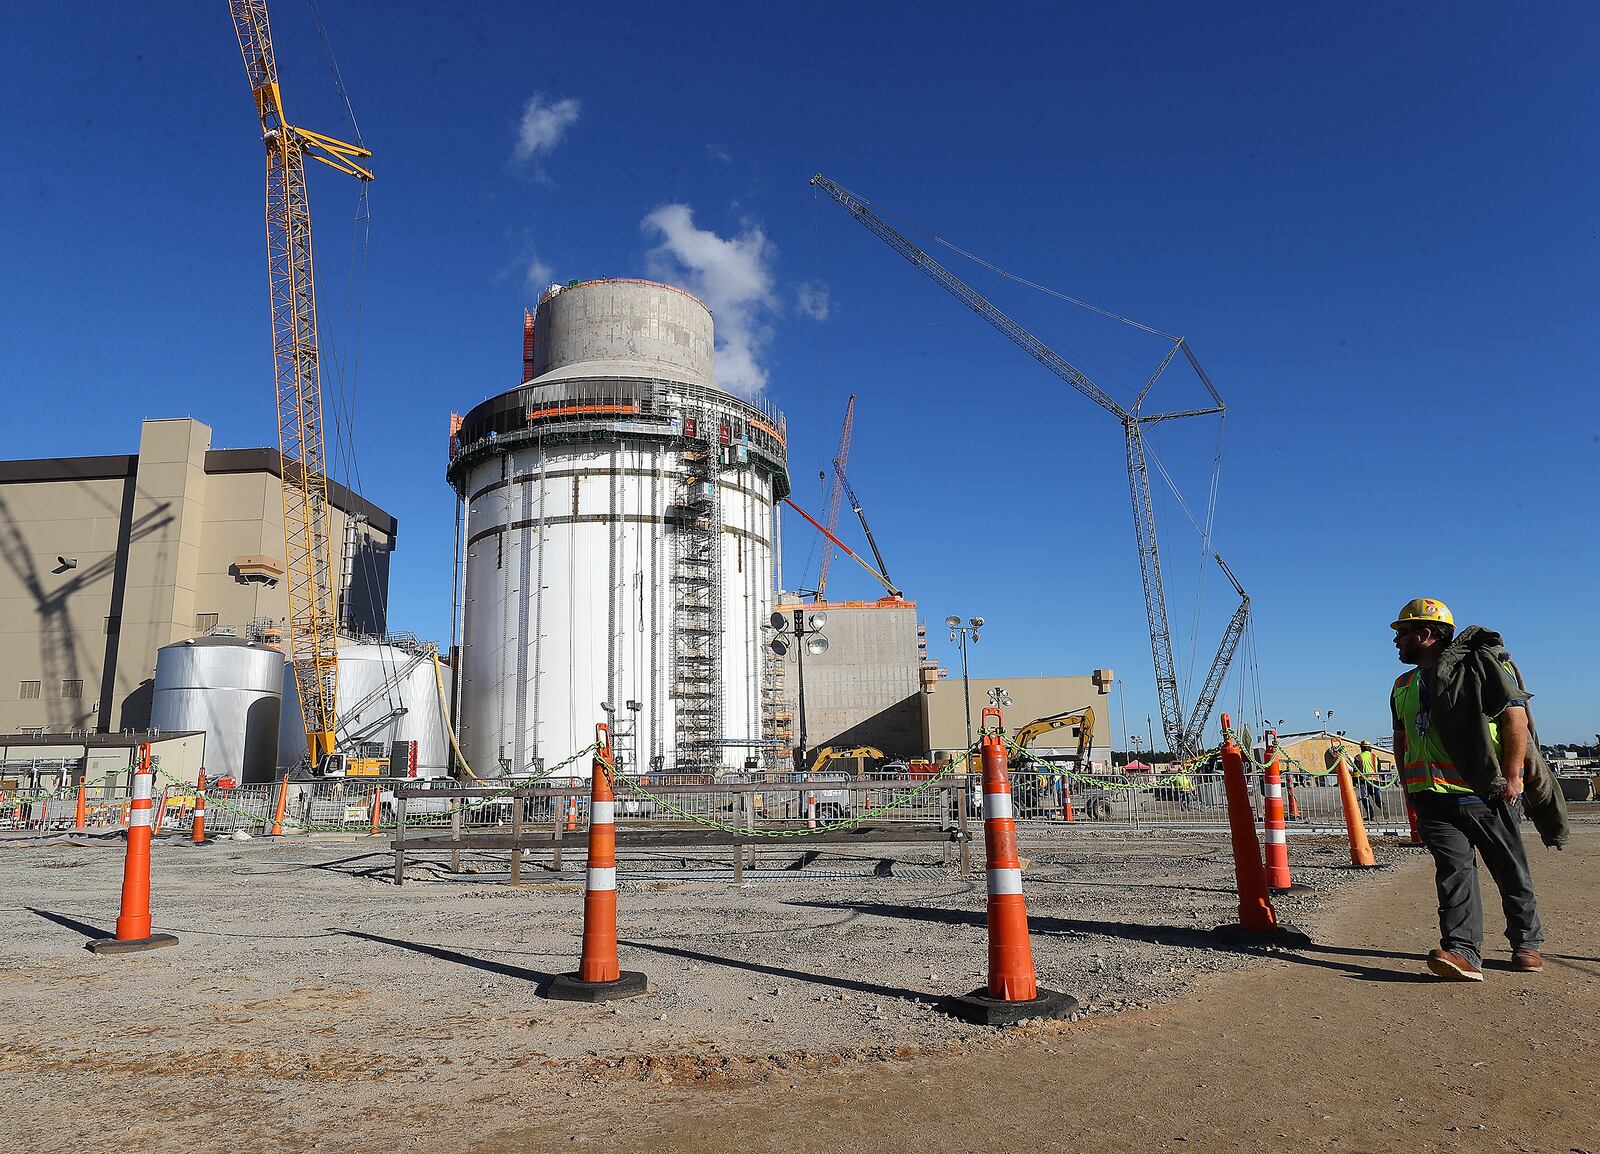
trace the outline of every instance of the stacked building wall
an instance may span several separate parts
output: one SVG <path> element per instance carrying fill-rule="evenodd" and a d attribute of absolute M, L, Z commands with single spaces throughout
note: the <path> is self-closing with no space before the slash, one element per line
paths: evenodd
<path fill-rule="evenodd" d="M 117 731 L 149 725 L 157 649 L 213 629 L 230 629 L 244 637 L 254 622 L 281 622 L 287 613 L 278 453 L 269 449 L 212 450 L 210 428 L 192 419 L 144 421 L 138 454 L 0 462 L 0 650 L 8 654 L 6 680 L 0 683 L 0 732 Z M 397 528 L 391 515 L 337 485 L 333 487 L 333 539 L 344 541 L 347 517 L 358 516 L 359 580 L 350 597 L 351 625 L 361 632 L 381 632 L 385 626 L 389 559 Z"/>

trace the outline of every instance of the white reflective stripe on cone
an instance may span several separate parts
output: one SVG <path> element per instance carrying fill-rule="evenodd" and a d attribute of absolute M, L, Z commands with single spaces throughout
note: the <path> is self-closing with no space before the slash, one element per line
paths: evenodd
<path fill-rule="evenodd" d="M 135 773 L 133 782 L 132 800 L 150 800 L 152 796 L 153 775 L 145 773 Z"/>
<path fill-rule="evenodd" d="M 615 818 L 615 801 L 591 801 L 591 825 L 598 824 L 614 824 Z"/>
<path fill-rule="evenodd" d="M 147 808 L 135 808 L 130 811 L 129 822 L 129 827 L 152 826 L 152 812 Z"/>
<path fill-rule="evenodd" d="M 1013 817 L 1012 795 L 1008 792 L 986 792 L 983 796 L 983 807 L 986 818 L 999 819 L 1008 819 Z"/>
<path fill-rule="evenodd" d="M 1020 868 L 991 868 L 987 871 L 987 892 L 992 895 L 1003 894 L 1022 894 L 1021 872 Z"/>
<path fill-rule="evenodd" d="M 608 891 L 616 889 L 616 867 L 589 867 L 587 871 L 587 879 L 586 888 L 591 891 Z"/>
<path fill-rule="evenodd" d="M 1266 830 L 1266 841 L 1270 844 L 1286 844 L 1286 830 L 1282 828 L 1270 827 Z"/>
<path fill-rule="evenodd" d="M 1270 798 L 1282 798 L 1282 786 L 1278 783 L 1265 783 L 1263 787 L 1264 796 Z"/>

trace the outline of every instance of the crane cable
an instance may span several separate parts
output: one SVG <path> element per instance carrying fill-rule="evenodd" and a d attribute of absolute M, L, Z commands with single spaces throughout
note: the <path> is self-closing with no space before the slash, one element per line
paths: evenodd
<path fill-rule="evenodd" d="M 344 305 L 343 336 L 328 349 L 335 368 L 334 440 L 346 488 L 358 496 L 364 495 L 354 433 L 356 398 L 364 323 L 371 214 L 367 180 L 359 182 L 352 231 L 352 242 Z M 349 120 L 356 144 L 365 149 L 365 143 L 317 0 L 308 0 L 313 20 L 325 52 L 336 90 Z M 369 605 L 375 606 L 379 603 L 374 560 L 370 554 L 358 554 L 352 561 L 352 581 L 358 567 Z M 398 664 L 382 645 L 377 650 L 385 684 L 398 692 Z M 391 709 L 396 705 L 392 692 L 385 695 Z M 341 354 L 343 347 L 352 350 L 348 362 Z M 350 334 L 354 312 L 354 337 Z M 344 590 L 347 601 L 351 591 Z"/>
<path fill-rule="evenodd" d="M 326 52 L 337 90 L 343 103 L 352 126 L 356 144 L 364 149 L 365 146 L 342 75 L 333 52 L 326 28 L 317 0 L 308 0 L 319 36 Z"/>
<path fill-rule="evenodd" d="M 904 217 L 848 190 L 844 191 L 883 217 L 895 220 L 909 229 L 925 236 L 942 246 L 1002 277 L 1089 311 L 1159 337 L 1177 342 L 1180 338 L 1138 321 L 1069 295 L 1008 271 L 964 249 L 943 237 L 910 221 Z"/>

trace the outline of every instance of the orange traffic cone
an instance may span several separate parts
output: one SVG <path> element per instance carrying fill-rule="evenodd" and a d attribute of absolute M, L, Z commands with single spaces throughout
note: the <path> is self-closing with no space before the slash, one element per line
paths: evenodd
<path fill-rule="evenodd" d="M 85 947 L 97 954 L 113 954 L 137 952 L 177 944 L 177 938 L 167 934 L 153 934 L 150 908 L 152 791 L 154 775 L 148 743 L 139 746 L 139 760 L 134 776 L 129 812 L 129 823 L 120 909 L 114 938 L 92 940 Z"/>
<path fill-rule="evenodd" d="M 643 973 L 622 971 L 618 955 L 616 915 L 615 802 L 611 779 L 613 763 L 608 726 L 600 723 L 596 730 L 599 749 L 592 766 L 590 814 L 582 948 L 578 972 L 554 977 L 545 994 L 552 999 L 597 1002 L 646 994 L 648 981 Z"/>
<path fill-rule="evenodd" d="M 159 801 L 155 807 L 151 830 L 154 834 L 159 834 L 165 819 L 167 807 L 168 792 L 165 788 L 161 794 Z"/>
<path fill-rule="evenodd" d="M 1378 869 L 1369 841 L 1351 773 L 1341 747 L 1335 747 L 1338 755 L 1335 765 L 1351 856 L 1351 869 Z"/>
<path fill-rule="evenodd" d="M 1077 1008 L 1078 1002 L 1066 994 L 1038 988 L 1022 887 L 1011 791 L 1000 710 L 986 706 L 982 715 L 983 807 L 987 876 L 988 985 L 949 1003 L 950 1012 L 964 1020 L 986 1025 L 1006 1025 L 1031 1017 L 1063 1018 Z"/>
<path fill-rule="evenodd" d="M 203 769 L 198 775 L 195 798 L 192 828 L 192 843 L 196 845 L 205 844 L 205 812 L 206 804 L 205 800 L 206 778 Z"/>
<path fill-rule="evenodd" d="M 1420 833 L 1417 814 L 1408 797 L 1405 803 L 1410 833 L 1410 844 L 1416 846 L 1424 846 L 1425 842 Z"/>
<path fill-rule="evenodd" d="M 1062 775 L 1062 799 L 1063 817 L 1066 822 L 1073 822 L 1075 818 L 1071 792 L 1071 780 L 1069 775 L 1064 771 Z"/>
<path fill-rule="evenodd" d="M 816 796 L 814 788 L 808 788 L 806 796 L 806 804 L 805 809 L 808 828 L 817 829 L 817 815 Z"/>
<path fill-rule="evenodd" d="M 369 835 L 374 836 L 378 835 L 380 831 L 381 801 L 381 787 L 375 787 L 370 808 L 370 822 Z"/>
<path fill-rule="evenodd" d="M 87 809 L 87 790 L 86 779 L 80 779 L 77 791 L 74 828 L 80 830 L 87 829 L 88 822 Z"/>
<path fill-rule="evenodd" d="M 1221 936 L 1256 941 L 1268 941 L 1289 945 L 1310 945 L 1310 938 L 1280 923 L 1270 897 L 1244 771 L 1243 755 L 1234 738 L 1229 714 L 1222 714 L 1221 721 L 1224 737 L 1221 755 L 1239 902 L 1240 922 L 1218 927 L 1216 932 Z"/>
<path fill-rule="evenodd" d="M 577 831 L 578 803 L 577 796 L 573 795 L 569 800 L 565 827 L 567 831 Z M 570 778 L 569 785 L 576 787 L 581 783 L 579 778 Z"/>
<path fill-rule="evenodd" d="M 1263 816 L 1266 841 L 1264 859 L 1266 884 L 1273 893 L 1278 894 L 1310 888 L 1293 882 L 1289 862 L 1284 804 L 1284 787 L 1278 753 L 1276 732 L 1268 729 L 1264 736 L 1268 758 L 1263 785 Z"/>
<path fill-rule="evenodd" d="M 276 798 L 273 821 L 270 831 L 270 836 L 282 836 L 284 832 L 284 822 L 287 800 L 288 775 L 286 771 L 280 779 Z"/>
<path fill-rule="evenodd" d="M 1287 817 L 1292 820 L 1303 820 L 1303 814 L 1300 806 L 1291 780 L 1285 783 L 1285 790 L 1288 804 Z"/>

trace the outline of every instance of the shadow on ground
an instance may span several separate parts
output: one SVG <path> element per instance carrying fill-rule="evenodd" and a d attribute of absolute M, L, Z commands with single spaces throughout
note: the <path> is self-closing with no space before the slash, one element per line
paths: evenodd
<path fill-rule="evenodd" d="M 878 997 L 903 999 L 943 1007 L 947 1000 L 946 996 L 845 978 L 837 975 L 823 975 L 758 963 L 743 959 L 641 941 L 628 940 L 618 943 L 630 948 L 775 977 L 810 983 Z"/>
<path fill-rule="evenodd" d="M 26 907 L 32 914 L 78 933 L 88 939 L 102 939 L 114 937 L 112 932 L 75 919 L 67 915 L 31 907 Z"/>
<path fill-rule="evenodd" d="M 1100 921 L 1029 915 L 1029 926 L 1032 933 L 1099 935 L 1164 946 L 1255 956 L 1261 955 L 1267 947 L 1221 941 L 1205 929 L 1186 926 Z M 1389 951 L 1313 944 L 1297 950 L 1273 949 L 1273 956 L 1290 963 L 1347 972 L 1355 980 L 1382 982 L 1430 982 L 1438 980 L 1420 970 L 1421 956 Z M 865 915 L 928 921 L 952 925 L 987 926 L 985 913 L 934 907 L 919 907 L 882 903 L 795 902 L 790 904 L 829 909 L 852 910 Z M 1418 964 L 1419 970 L 1403 970 L 1315 956 L 1320 953 L 1343 958 L 1394 959 Z"/>
<path fill-rule="evenodd" d="M 547 972 L 477 957 L 440 946 L 397 939 L 355 930 L 329 927 L 329 932 L 407 950 L 440 960 L 519 980 L 533 982 L 542 989 L 556 976 Z"/>

